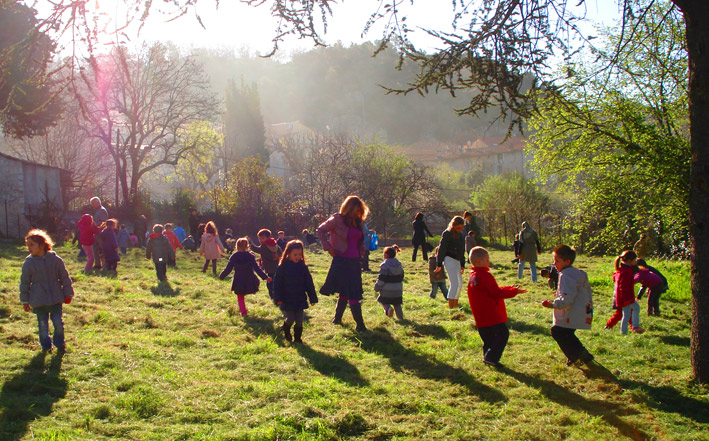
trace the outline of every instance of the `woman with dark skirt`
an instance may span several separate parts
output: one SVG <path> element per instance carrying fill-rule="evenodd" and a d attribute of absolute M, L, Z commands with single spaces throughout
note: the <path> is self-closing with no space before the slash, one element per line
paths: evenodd
<path fill-rule="evenodd" d="M 324 250 L 333 256 L 332 262 L 324 284 L 320 289 L 321 294 L 326 295 L 339 294 L 333 324 L 341 324 L 344 312 L 348 304 L 355 322 L 357 331 L 367 331 L 363 321 L 360 301 L 363 297 L 360 259 L 364 252 L 364 222 L 369 212 L 367 205 L 358 196 L 350 195 L 343 202 L 338 213 L 334 214 L 319 226 L 316 231 Z"/>
<path fill-rule="evenodd" d="M 412 239 L 413 252 L 412 261 L 416 261 L 417 252 L 419 246 L 421 247 L 423 256 L 424 262 L 428 261 L 426 238 L 426 233 L 428 233 L 429 237 L 433 237 L 433 236 L 427 227 L 423 219 L 423 214 L 419 211 L 415 216 L 413 223 L 413 229 L 414 231 Z"/>

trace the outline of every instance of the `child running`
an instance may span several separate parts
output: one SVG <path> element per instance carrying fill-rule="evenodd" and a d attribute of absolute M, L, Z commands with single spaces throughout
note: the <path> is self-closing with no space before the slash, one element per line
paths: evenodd
<path fill-rule="evenodd" d="M 468 285 L 468 298 L 478 331 L 483 342 L 483 363 L 498 368 L 502 367 L 500 360 L 509 338 L 509 330 L 507 326 L 507 316 L 504 298 L 512 298 L 527 291 L 517 285 L 500 287 L 490 272 L 490 266 L 489 253 L 485 248 L 477 246 L 471 249 L 469 259 L 473 266 Z"/>
<path fill-rule="evenodd" d="M 166 281 L 167 262 L 171 259 L 174 259 L 174 252 L 167 238 L 163 234 L 164 227 L 160 224 L 155 224 L 153 227 L 153 233 L 148 236 L 148 240 L 146 244 L 146 258 L 150 260 L 151 256 L 155 266 L 157 279 L 162 282 Z"/>
<path fill-rule="evenodd" d="M 619 310 L 606 324 L 606 328 L 612 328 L 617 322 L 617 317 L 622 314 L 621 323 L 621 334 L 627 335 L 629 326 L 634 333 L 640 334 L 644 333 L 644 329 L 640 327 L 639 309 L 640 309 L 635 297 L 634 284 L 634 267 L 637 262 L 637 254 L 631 250 L 626 250 L 616 258 L 614 264 L 615 268 L 615 272 L 613 276 L 614 282 L 614 289 L 613 306 Z"/>
<path fill-rule="evenodd" d="M 583 271 L 573 267 L 576 255 L 575 250 L 565 245 L 559 245 L 553 251 L 554 265 L 559 272 L 558 288 L 553 302 L 546 300 L 542 301 L 542 306 L 553 309 L 553 325 L 551 329 L 551 334 L 567 358 L 567 366 L 571 366 L 580 361 L 588 365 L 593 361 L 594 357 L 586 349 L 575 334 L 576 329 L 591 329 L 593 310 L 592 293 L 587 274 Z"/>
<path fill-rule="evenodd" d="M 383 253 L 384 261 L 380 264 L 380 268 L 378 277 L 374 287 L 374 291 L 379 293 L 378 302 L 383 306 L 384 312 L 388 317 L 392 317 L 395 311 L 398 319 L 403 321 L 403 311 L 402 306 L 404 270 L 400 261 L 396 258 L 398 246 L 394 245 L 385 248 Z"/>
<path fill-rule="evenodd" d="M 204 228 L 204 233 L 202 236 L 200 246 L 200 256 L 204 255 L 205 261 L 202 271 L 202 274 L 206 272 L 211 260 L 213 274 L 216 275 L 217 260 L 221 257 L 224 252 L 224 247 L 218 235 L 217 227 L 213 221 L 208 221 Z"/>
<path fill-rule="evenodd" d="M 164 236 L 166 236 L 172 248 L 175 253 L 175 257 L 168 261 L 168 265 L 176 269 L 176 252 L 178 248 L 182 248 L 182 245 L 177 234 L 173 231 L 174 227 L 173 223 L 165 223 L 165 230 L 163 233 Z"/>
<path fill-rule="evenodd" d="M 271 230 L 264 228 L 257 232 L 257 234 L 259 245 L 254 244 L 250 245 L 252 250 L 260 255 L 259 263 L 266 274 L 268 275 L 269 279 L 272 279 L 281 258 L 282 249 L 277 244 L 276 240 L 271 237 Z M 273 298 L 273 284 L 268 281 L 267 286 L 269 297 Z"/>
<path fill-rule="evenodd" d="M 273 300 L 280 308 L 284 315 L 285 320 L 282 329 L 286 340 L 302 344 L 302 337 L 304 314 L 304 310 L 318 302 L 313 280 L 305 261 L 303 243 L 299 240 L 290 240 L 286 245 L 273 280 Z M 293 335 L 291 335 L 291 326 L 295 323 Z"/>
<path fill-rule="evenodd" d="M 230 256 L 228 264 L 219 276 L 220 280 L 224 280 L 233 269 L 235 273 L 232 282 L 231 290 L 237 295 L 239 309 L 242 316 L 246 316 L 248 313 L 245 302 L 245 295 L 252 294 L 258 291 L 259 286 L 259 282 L 255 275 L 257 274 L 264 280 L 271 282 L 272 280 L 258 265 L 253 254 L 248 251 L 249 245 L 249 240 L 245 236 L 237 240 L 236 245 L 237 251 Z"/>
<path fill-rule="evenodd" d="M 31 311 L 37 315 L 39 340 L 43 351 L 48 352 L 52 350 L 52 342 L 61 355 L 66 351 L 62 313 L 62 303 L 69 304 L 74 296 L 74 292 L 71 280 L 62 259 L 52 250 L 53 242 L 45 231 L 36 229 L 28 232 L 25 239 L 29 253 L 22 266 L 20 288 L 20 299 L 26 312 Z M 53 340 L 49 335 L 49 322 L 50 318 L 54 327 Z"/>

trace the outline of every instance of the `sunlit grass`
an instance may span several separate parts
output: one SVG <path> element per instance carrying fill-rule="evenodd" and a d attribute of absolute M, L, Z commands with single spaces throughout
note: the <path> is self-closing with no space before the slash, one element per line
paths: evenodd
<path fill-rule="evenodd" d="M 601 327 L 611 312 L 612 258 L 579 258 L 577 266 L 589 272 L 597 311 L 593 330 L 577 333 L 607 371 L 565 367 L 565 359 L 550 336 L 551 316 L 538 303 L 554 295 L 543 280 L 533 285 L 526 273 L 522 284 L 529 292 L 507 301 L 511 336 L 502 360 L 508 368 L 499 372 L 481 364 L 481 344 L 463 293 L 460 311 L 450 311 L 442 298 L 431 300 L 426 262 L 412 263 L 407 249 L 400 256 L 406 272 L 404 302 L 405 321 L 390 320 L 382 313 L 372 289 L 376 274 L 363 274 L 366 288 L 364 310 L 370 332 L 357 334 L 348 311 L 342 327 L 331 325 L 335 299 L 320 296 L 320 303 L 308 310 L 302 346 L 286 343 L 278 329 L 282 319 L 264 290 L 246 299 L 251 315 L 242 319 L 229 283 L 200 272 L 202 261 L 196 254 L 178 253 L 178 270 L 168 270 L 168 283 L 158 284 L 151 263 L 136 249 L 120 262 L 117 277 L 82 274 L 73 249 L 59 248 L 75 281 L 76 299 L 64 309 L 69 352 L 63 359 L 39 352 L 34 315 L 22 311 L 17 290 L 24 249 L 6 244 L 0 247 L 0 423 L 1 440 L 114 440 L 228 440 L 579 439 L 705 439 L 709 421 L 707 388 L 692 383 L 689 356 L 690 305 L 688 263 L 649 261 L 669 278 L 671 289 L 661 300 L 662 317 L 641 316 L 647 334 L 624 336 Z M 518 282 L 510 253 L 492 251 L 493 273 L 501 285 Z M 327 254 L 306 254 L 318 288 L 324 280 L 329 263 Z M 380 252 L 373 252 L 372 269 L 381 261 Z M 541 257 L 540 266 L 552 261 L 549 255 Z"/>

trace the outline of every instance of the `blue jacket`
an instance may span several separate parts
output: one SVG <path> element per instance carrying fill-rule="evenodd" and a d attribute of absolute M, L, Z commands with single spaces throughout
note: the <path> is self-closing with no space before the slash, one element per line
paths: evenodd
<path fill-rule="evenodd" d="M 185 230 L 180 226 L 177 226 L 177 227 L 173 229 L 173 231 L 176 235 L 178 239 L 181 243 L 187 238 Z"/>
<path fill-rule="evenodd" d="M 295 263 L 288 259 L 284 259 L 283 263 L 277 267 L 274 278 L 273 291 L 273 300 L 277 303 L 282 301 L 281 308 L 285 310 L 303 310 L 308 308 L 309 302 L 313 304 L 318 302 L 313 280 L 308 268 L 303 261 Z"/>

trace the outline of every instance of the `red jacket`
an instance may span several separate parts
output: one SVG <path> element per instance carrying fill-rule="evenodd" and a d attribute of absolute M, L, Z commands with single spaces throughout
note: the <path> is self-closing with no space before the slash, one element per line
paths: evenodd
<path fill-rule="evenodd" d="M 614 273 L 613 278 L 615 284 L 614 287 L 614 303 L 617 308 L 622 308 L 635 302 L 634 277 L 632 267 L 621 263 L 619 270 Z"/>
<path fill-rule="evenodd" d="M 165 230 L 162 234 L 167 237 L 169 242 L 173 249 L 175 252 L 177 248 L 182 248 L 182 246 L 177 236 L 173 231 L 169 231 Z"/>
<path fill-rule="evenodd" d="M 489 268 L 485 267 L 473 267 L 471 271 L 471 275 L 468 286 L 468 297 L 477 328 L 484 328 L 507 322 L 507 317 L 504 299 L 516 297 L 518 289 L 512 286 L 499 287 L 494 277 L 489 272 Z"/>
<path fill-rule="evenodd" d="M 95 240 L 95 235 L 99 234 L 99 230 L 93 221 L 93 218 L 88 214 L 84 214 L 78 222 L 77 224 L 79 231 L 79 241 L 81 245 L 89 246 L 94 244 Z"/>

